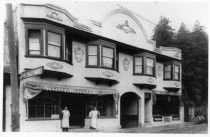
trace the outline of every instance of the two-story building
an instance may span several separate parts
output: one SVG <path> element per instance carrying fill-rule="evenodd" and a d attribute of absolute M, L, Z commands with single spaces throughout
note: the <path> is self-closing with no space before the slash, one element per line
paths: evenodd
<path fill-rule="evenodd" d="M 91 120 L 87 117 L 89 112 L 95 105 L 100 112 L 98 123 L 98 129 L 121 128 L 182 122 L 183 120 L 183 108 L 180 104 L 181 88 L 181 50 L 173 47 L 157 47 L 154 41 L 149 38 L 139 18 L 135 14 L 124 8 L 118 8 L 108 12 L 106 16 L 102 18 L 100 22 L 96 21 L 90 21 L 89 25 L 80 24 L 77 19 L 64 9 L 50 4 L 43 5 L 39 4 L 34 5 L 30 4 L 21 4 L 16 8 L 14 16 L 16 36 L 18 40 L 18 65 L 20 101 L 20 131 L 61 131 L 61 122 L 59 118 L 60 109 L 67 106 L 71 113 L 70 122 L 70 126 L 88 128 Z M 8 86 L 4 89 L 6 106 L 5 111 L 6 118 L 5 123 L 6 131 L 11 131 L 11 112 L 9 104 L 11 103 L 10 89 Z"/>

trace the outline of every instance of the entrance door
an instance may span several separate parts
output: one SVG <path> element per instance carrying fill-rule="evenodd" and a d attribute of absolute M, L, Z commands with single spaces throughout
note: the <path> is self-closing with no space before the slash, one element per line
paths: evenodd
<path fill-rule="evenodd" d="M 121 100 L 121 121 L 120 121 L 122 128 L 135 127 L 137 127 L 139 122 L 138 123 L 139 111 L 139 99 L 137 95 L 133 93 L 129 92 L 130 93 L 126 93 L 122 95 Z"/>
<path fill-rule="evenodd" d="M 66 94 L 62 96 L 62 107 L 67 106 L 70 111 L 71 114 L 69 122 L 70 122 L 70 126 L 76 126 L 83 127 L 84 125 L 85 114 L 84 113 L 85 108 L 84 105 L 85 101 L 84 103 L 84 96 L 80 94 Z"/>

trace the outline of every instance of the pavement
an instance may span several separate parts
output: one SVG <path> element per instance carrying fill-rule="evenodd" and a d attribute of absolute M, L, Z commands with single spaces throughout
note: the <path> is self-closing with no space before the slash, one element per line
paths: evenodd
<path fill-rule="evenodd" d="M 127 128 L 115 129 L 97 130 L 93 130 L 86 128 L 74 129 L 70 129 L 69 132 L 90 132 L 107 133 L 154 133 L 173 134 L 208 134 L 208 125 L 206 124 L 199 124 L 195 125 L 190 123 L 178 123 L 180 124 L 166 125 L 150 127 L 143 127 Z"/>

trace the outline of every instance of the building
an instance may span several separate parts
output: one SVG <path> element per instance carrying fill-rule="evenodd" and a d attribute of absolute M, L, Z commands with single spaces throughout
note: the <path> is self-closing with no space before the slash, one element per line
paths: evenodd
<path fill-rule="evenodd" d="M 159 125 L 169 123 L 183 122 L 183 107 L 180 103 L 181 89 L 181 50 L 173 47 L 157 47 L 154 40 L 149 39 L 146 31 L 137 16 L 128 10 L 122 7 L 109 12 L 106 16 L 102 18 L 101 22 L 91 21 L 89 25 L 80 24 L 77 19 L 64 9 L 50 4 L 43 5 L 41 4 L 19 4 L 14 13 L 15 30 L 18 41 L 17 45 L 18 61 L 19 86 L 20 96 L 20 131 L 61 131 L 61 123 L 59 117 L 59 112 L 64 106 L 68 107 L 71 113 L 70 121 L 70 125 L 85 128 L 89 128 L 90 120 L 88 116 L 89 111 L 96 105 L 101 114 L 98 121 L 98 129 L 119 128 L 153 125 Z M 6 131 L 11 131 L 11 111 L 9 105 L 11 101 L 11 93 L 10 88 L 7 84 L 4 90 L 5 96 L 5 118 L 4 125 Z"/>

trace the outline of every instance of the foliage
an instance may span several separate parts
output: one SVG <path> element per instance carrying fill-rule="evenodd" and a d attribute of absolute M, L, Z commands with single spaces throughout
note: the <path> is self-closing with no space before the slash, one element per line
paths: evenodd
<path fill-rule="evenodd" d="M 208 36 L 203 26 L 197 21 L 195 23 L 192 31 L 188 30 L 184 23 L 182 23 L 177 33 L 176 34 L 173 32 L 173 28 L 169 25 L 169 19 L 162 17 L 161 17 L 160 21 L 156 27 L 155 28 L 154 37 L 153 35 L 154 40 L 156 40 L 160 47 L 161 46 L 173 46 L 181 49 L 182 51 L 182 78 L 183 90 L 182 88 L 183 95 L 182 100 L 185 105 L 192 105 L 201 106 L 205 104 L 207 104 L 208 100 Z"/>

